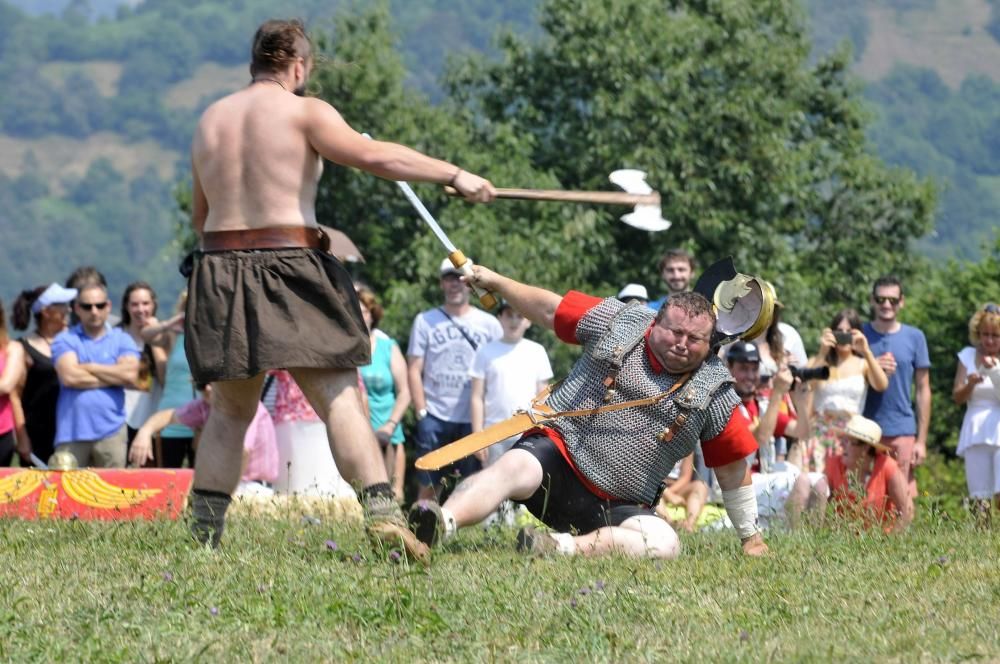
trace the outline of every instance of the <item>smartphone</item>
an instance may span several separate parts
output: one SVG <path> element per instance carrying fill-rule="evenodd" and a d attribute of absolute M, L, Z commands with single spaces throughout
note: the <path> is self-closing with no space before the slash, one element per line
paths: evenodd
<path fill-rule="evenodd" d="M 852 333 L 849 331 L 841 331 L 839 330 L 834 332 L 835 341 L 837 345 L 850 345 L 852 342 Z"/>

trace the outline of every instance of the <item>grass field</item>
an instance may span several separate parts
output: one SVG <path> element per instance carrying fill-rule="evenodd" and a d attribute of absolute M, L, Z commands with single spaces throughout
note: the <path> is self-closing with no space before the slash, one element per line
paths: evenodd
<path fill-rule="evenodd" d="M 312 508 L 305 519 L 297 511 L 268 516 L 235 513 L 230 520 L 222 550 L 214 552 L 189 546 L 183 523 L 0 522 L 4 566 L 0 583 L 0 659 L 16 661 L 356 661 L 633 661 L 882 660 L 929 661 L 1000 658 L 998 533 L 976 530 L 966 520 L 920 514 L 914 528 L 904 536 L 859 535 L 838 527 L 770 535 L 771 556 L 761 560 L 741 557 L 733 533 L 706 533 L 686 537 L 684 555 L 674 563 L 625 559 L 532 559 L 514 552 L 514 531 L 469 529 L 438 551 L 429 571 L 389 561 L 369 548 L 359 525 Z"/>

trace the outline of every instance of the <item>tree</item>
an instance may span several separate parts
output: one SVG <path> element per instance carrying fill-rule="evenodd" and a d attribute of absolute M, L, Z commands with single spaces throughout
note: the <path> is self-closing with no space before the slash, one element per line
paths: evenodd
<path fill-rule="evenodd" d="M 784 299 L 797 304 L 790 317 L 814 332 L 836 307 L 858 302 L 867 283 L 888 265 L 906 272 L 915 267 L 908 248 L 931 228 L 932 187 L 903 170 L 889 168 L 870 154 L 864 133 L 867 119 L 857 87 L 848 74 L 849 57 L 844 50 L 810 65 L 802 13 L 792 0 L 754 2 L 673 2 L 549 0 L 540 7 L 544 38 L 532 45 L 508 35 L 502 42 L 503 62 L 469 61 L 452 72 L 449 81 L 454 98 L 474 109 L 485 123 L 508 123 L 514 133 L 531 137 L 531 163 L 553 174 L 565 188 L 606 188 L 607 172 L 623 166 L 648 170 L 650 183 L 664 194 L 664 212 L 675 224 L 664 236 L 652 238 L 611 222 L 598 225 L 604 245 L 615 249 L 589 256 L 589 283 L 601 283 L 602 275 L 617 274 L 617 280 L 656 283 L 655 260 L 666 247 L 684 244 L 694 249 L 704 264 L 731 253 L 743 270 L 758 272 L 775 282 Z M 597 212 L 603 222 L 617 211 Z"/>
<path fill-rule="evenodd" d="M 403 86 L 406 73 L 394 48 L 395 39 L 384 7 L 363 13 L 340 15 L 331 35 L 318 35 L 318 49 L 330 63 L 315 74 L 317 93 L 336 107 L 350 124 L 379 138 L 407 144 L 428 154 L 450 160 L 473 172 L 485 172 L 497 182 L 532 182 L 541 186 L 555 185 L 554 180 L 530 165 L 530 142 L 503 123 L 478 127 L 467 111 L 451 103 L 433 108 L 425 98 Z M 341 228 L 358 244 L 367 259 L 362 275 L 380 294 L 388 310 L 382 326 L 400 338 L 405 338 L 414 315 L 429 303 L 440 301 L 437 269 L 446 252 L 426 228 L 394 184 L 359 171 L 332 166 L 325 170 L 319 189 L 317 212 L 320 222 Z M 599 249 L 600 236 L 592 232 L 596 217 L 586 210 L 519 204 L 473 206 L 445 197 L 439 187 L 415 185 L 418 194 L 460 248 L 477 261 L 553 288 L 579 285 L 586 268 L 578 255 L 565 251 L 565 247 Z"/>

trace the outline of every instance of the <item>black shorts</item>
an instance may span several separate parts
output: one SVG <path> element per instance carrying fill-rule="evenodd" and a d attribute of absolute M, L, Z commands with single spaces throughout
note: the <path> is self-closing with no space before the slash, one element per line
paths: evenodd
<path fill-rule="evenodd" d="M 524 500 L 516 501 L 524 505 L 537 518 L 556 531 L 583 534 L 608 526 L 617 526 L 633 516 L 655 516 L 655 512 L 647 506 L 623 501 L 603 499 L 591 492 L 580 480 L 552 441 L 544 434 L 537 433 L 527 435 L 517 442 L 512 449 L 521 449 L 533 455 L 542 466 L 543 478 L 541 485 L 532 496 Z"/>
<path fill-rule="evenodd" d="M 292 368 L 352 369 L 369 364 L 371 343 L 350 275 L 337 259 L 318 250 L 306 249 L 270 249 L 195 253 L 190 279 L 185 322 L 185 349 L 194 381 L 201 383 L 251 378 L 269 369 Z"/>

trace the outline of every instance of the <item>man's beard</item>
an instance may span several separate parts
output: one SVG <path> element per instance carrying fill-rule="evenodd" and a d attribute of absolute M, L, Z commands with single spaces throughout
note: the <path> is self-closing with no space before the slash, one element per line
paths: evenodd
<path fill-rule="evenodd" d="M 307 82 L 303 80 L 303 83 L 294 89 L 293 92 L 296 96 L 305 97 L 306 95 Z"/>

